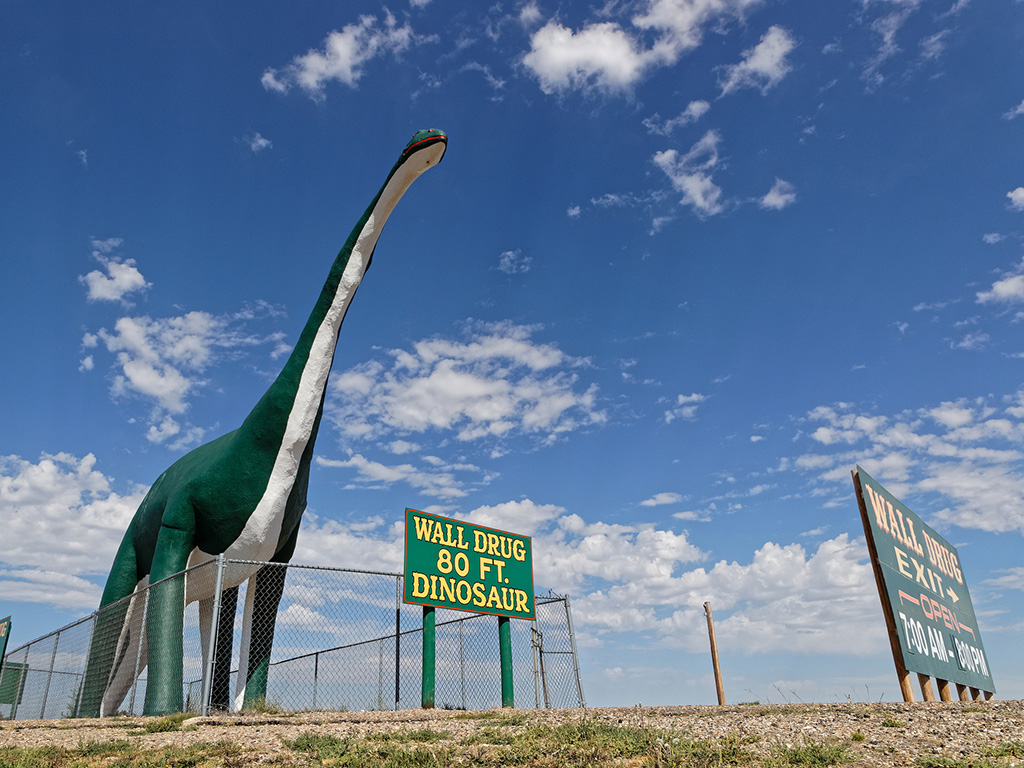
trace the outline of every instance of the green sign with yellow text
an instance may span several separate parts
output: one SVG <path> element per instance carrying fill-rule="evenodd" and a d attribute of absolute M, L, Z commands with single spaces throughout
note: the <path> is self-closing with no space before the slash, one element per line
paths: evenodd
<path fill-rule="evenodd" d="M 531 541 L 529 537 L 406 509 L 404 601 L 408 603 L 525 619 L 535 619 Z"/>
<path fill-rule="evenodd" d="M 893 617 L 905 667 L 908 671 L 994 693 L 995 689 L 982 642 L 977 620 L 957 549 L 858 466 L 857 473 L 865 513 L 865 532 L 869 539 L 869 549 L 876 560 Z"/>

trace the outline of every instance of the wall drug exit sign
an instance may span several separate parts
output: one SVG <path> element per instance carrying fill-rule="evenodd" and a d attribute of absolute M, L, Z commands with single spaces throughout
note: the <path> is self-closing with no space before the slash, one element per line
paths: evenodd
<path fill-rule="evenodd" d="M 881 578 L 879 594 L 887 600 L 904 666 L 909 671 L 993 693 L 995 689 L 959 555 L 957 549 L 858 466 L 854 473 L 854 482 L 876 578 Z"/>
<path fill-rule="evenodd" d="M 406 508 L 405 536 L 404 602 L 408 603 L 526 619 L 536 619 L 533 589 L 532 549 L 530 537 L 471 524 Z"/>

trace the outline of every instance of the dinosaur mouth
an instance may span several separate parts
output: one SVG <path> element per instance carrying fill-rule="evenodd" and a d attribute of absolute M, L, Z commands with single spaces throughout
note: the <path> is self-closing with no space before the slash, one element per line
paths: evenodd
<path fill-rule="evenodd" d="M 403 151 L 402 156 L 403 160 L 406 159 L 416 152 L 438 143 L 447 144 L 447 137 L 444 132 L 436 129 L 425 130 L 415 134 Z"/>

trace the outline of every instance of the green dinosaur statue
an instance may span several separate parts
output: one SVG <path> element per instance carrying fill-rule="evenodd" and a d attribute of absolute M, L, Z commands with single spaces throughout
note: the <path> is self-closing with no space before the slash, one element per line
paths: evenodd
<path fill-rule="evenodd" d="M 181 711 L 183 703 L 183 614 L 186 603 L 199 600 L 204 652 L 211 628 L 213 579 L 191 579 L 186 593 L 184 580 L 167 578 L 223 552 L 228 558 L 275 563 L 288 563 L 293 553 L 306 498 L 313 448 L 322 416 L 327 381 L 341 326 L 351 301 L 371 261 L 377 240 L 395 205 L 419 175 L 442 160 L 448 139 L 439 129 L 415 133 L 336 258 L 315 307 L 282 371 L 238 429 L 199 447 L 179 459 L 155 481 L 129 525 L 113 563 L 101 600 L 101 608 L 123 601 L 100 614 L 95 627 L 77 709 L 80 716 L 103 716 L 117 711 L 137 674 L 148 662 L 144 712 L 149 715 Z M 276 611 L 283 591 L 283 568 L 230 568 L 229 590 L 249 577 L 235 707 L 259 700 L 264 696 Z M 123 599 L 153 584 L 145 612 L 139 599 Z"/>

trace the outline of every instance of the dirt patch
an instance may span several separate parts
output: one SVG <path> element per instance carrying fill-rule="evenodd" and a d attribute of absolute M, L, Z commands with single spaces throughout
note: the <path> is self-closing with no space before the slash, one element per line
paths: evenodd
<path fill-rule="evenodd" d="M 1024 701 L 994 701 L 981 703 L 966 703 L 769 705 L 605 708 L 561 710 L 492 710 L 473 712 L 438 710 L 408 710 L 393 712 L 307 712 L 291 714 L 229 715 L 188 719 L 163 732 L 157 729 L 159 718 L 116 717 L 99 720 L 0 721 L 0 747 L 60 746 L 70 749 L 86 744 L 130 739 L 141 750 L 177 747 L 228 740 L 246 753 L 247 763 L 291 763 L 297 756 L 287 744 L 304 735 L 330 736 L 341 739 L 378 739 L 387 734 L 416 741 L 416 732 L 443 732 L 442 742 L 455 750 L 496 732 L 525 733 L 531 728 L 554 728 L 574 724 L 648 731 L 666 739 L 740 744 L 754 764 L 780 755 L 780 751 L 807 745 L 846 744 L 846 766 L 966 765 L 985 758 L 995 765 L 1024 765 Z"/>

